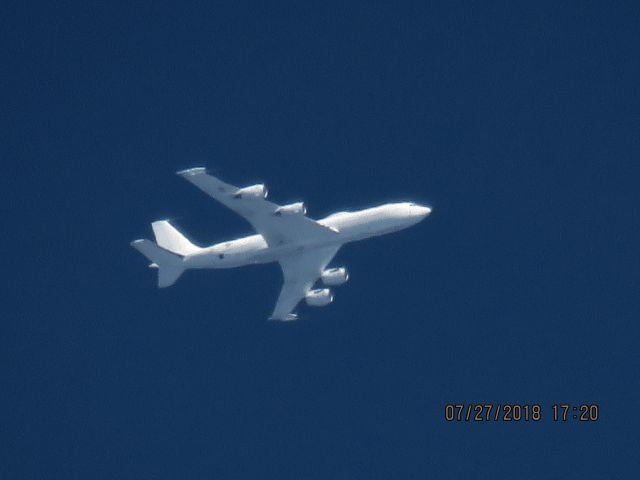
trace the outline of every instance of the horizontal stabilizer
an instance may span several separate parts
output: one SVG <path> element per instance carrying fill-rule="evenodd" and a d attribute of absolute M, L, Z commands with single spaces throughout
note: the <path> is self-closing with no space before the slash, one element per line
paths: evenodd
<path fill-rule="evenodd" d="M 181 257 L 161 248 L 152 241 L 143 239 L 131 242 L 131 246 L 140 252 L 156 266 L 158 270 L 158 287 L 162 288 L 170 286 L 175 283 L 184 271 L 183 261 Z"/>

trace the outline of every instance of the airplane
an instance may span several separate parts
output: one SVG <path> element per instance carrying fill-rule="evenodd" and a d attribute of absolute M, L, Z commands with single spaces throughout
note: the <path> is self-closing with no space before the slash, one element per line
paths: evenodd
<path fill-rule="evenodd" d="M 325 287 L 337 287 L 348 280 L 348 273 L 345 267 L 326 268 L 340 248 L 345 244 L 401 230 L 416 224 L 431 214 L 432 207 L 409 202 L 390 203 L 357 211 L 341 211 L 316 221 L 306 216 L 306 206 L 302 201 L 281 206 L 266 200 L 268 191 L 264 183 L 241 188 L 228 184 L 209 174 L 204 166 L 178 171 L 177 174 L 247 220 L 257 233 L 249 236 L 204 247 L 196 246 L 166 220 L 154 221 L 152 225 L 156 243 L 146 239 L 134 240 L 131 245 L 151 261 L 149 267 L 158 269 L 158 288 L 172 286 L 186 269 L 217 269 L 241 267 L 246 265 L 279 262 L 283 273 L 284 282 L 270 320 L 285 321 L 298 320 L 298 315 L 293 312 L 301 300 L 314 307 L 327 306 L 335 297 L 330 288 L 313 288 L 319 278 Z"/>

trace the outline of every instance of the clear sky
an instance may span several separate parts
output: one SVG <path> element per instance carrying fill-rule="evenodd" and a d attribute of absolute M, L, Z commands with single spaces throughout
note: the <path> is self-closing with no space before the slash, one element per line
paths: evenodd
<path fill-rule="evenodd" d="M 3 207 L 2 264 L 0 474 L 2 479 L 351 478 L 623 479 L 638 473 L 639 324 L 638 193 L 640 146 L 640 5 L 636 2 L 439 2 L 175 2 L 30 2 L 4 2 L 0 8 L 2 114 L 0 120 Z M 323 309 L 301 308 L 302 322 L 282 325 L 266 321 L 280 289 L 281 275 L 277 264 L 226 271 L 187 272 L 174 287 L 159 291 L 144 259 L 127 244 L 135 238 L 151 237 L 150 221 L 170 217 L 196 241 L 207 244 L 251 233 L 246 223 L 173 174 L 179 169 L 202 165 L 240 186 L 265 180 L 275 202 L 306 200 L 310 217 L 400 199 L 432 204 L 434 214 L 415 228 L 343 248 L 332 264 L 350 269 L 350 281 L 337 289 L 335 303 Z M 446 403 L 542 404 L 544 418 L 538 422 L 444 422 Z M 552 403 L 599 404 L 599 422 L 552 422 Z"/>

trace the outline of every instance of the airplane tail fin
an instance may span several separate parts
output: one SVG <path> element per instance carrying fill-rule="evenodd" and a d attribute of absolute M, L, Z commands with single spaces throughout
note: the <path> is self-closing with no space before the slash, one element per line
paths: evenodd
<path fill-rule="evenodd" d="M 170 286 L 176 282 L 185 269 L 183 265 L 181 257 L 162 248 L 151 241 L 142 239 L 131 242 L 131 246 L 141 253 L 152 262 L 150 267 L 158 269 L 158 287 L 162 288 Z"/>
<path fill-rule="evenodd" d="M 159 221 L 156 221 L 151 224 L 155 237 L 158 246 L 168 251 L 183 256 L 193 255 L 202 249 L 195 245 L 180 232 L 167 220 L 163 220 Z"/>

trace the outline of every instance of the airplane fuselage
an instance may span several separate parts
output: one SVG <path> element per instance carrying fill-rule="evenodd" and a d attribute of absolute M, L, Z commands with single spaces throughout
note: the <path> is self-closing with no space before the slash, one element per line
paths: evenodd
<path fill-rule="evenodd" d="M 185 268 L 194 269 L 219 268 L 233 268 L 251 264 L 269 263 L 306 249 L 319 248 L 344 244 L 405 229 L 421 221 L 431 212 L 430 208 L 405 201 L 404 203 L 392 203 L 352 212 L 338 212 L 316 221 L 336 233 L 331 238 L 322 240 L 306 239 L 282 245 L 268 245 L 263 236 L 258 234 L 216 244 L 202 249 L 196 254 L 185 256 L 183 260 Z"/>

